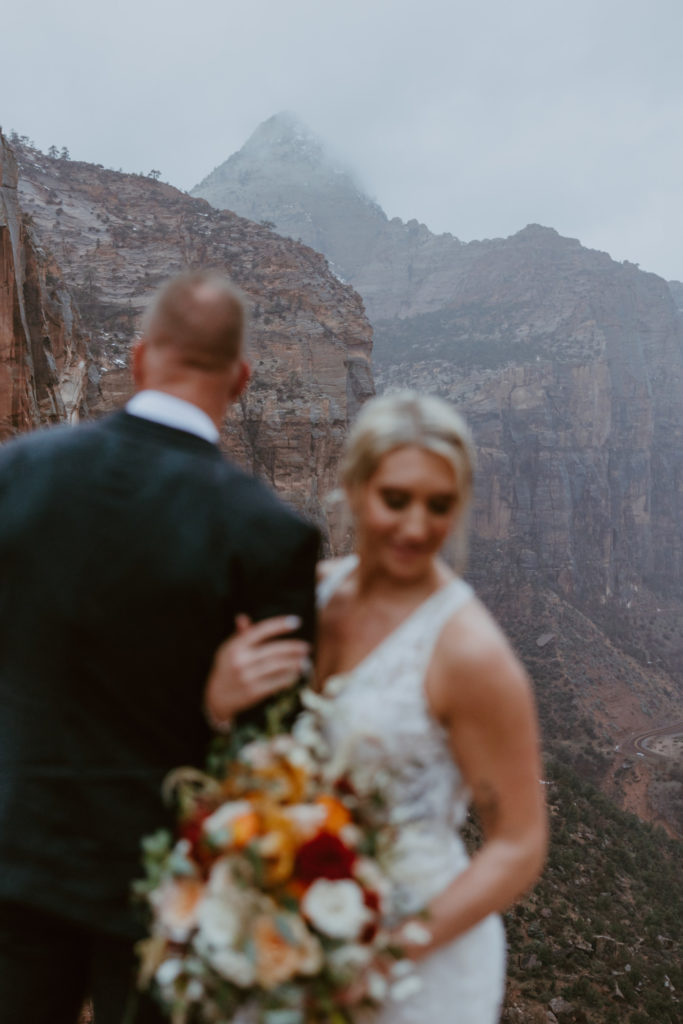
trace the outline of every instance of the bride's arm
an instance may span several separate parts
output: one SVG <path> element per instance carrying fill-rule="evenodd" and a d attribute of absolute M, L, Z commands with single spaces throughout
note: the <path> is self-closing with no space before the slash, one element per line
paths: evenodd
<path fill-rule="evenodd" d="M 432 942 L 416 956 L 456 938 L 490 913 L 504 910 L 536 880 L 543 866 L 547 845 L 547 818 L 542 791 L 538 733 L 534 703 L 528 677 L 493 620 L 479 603 L 474 601 L 447 626 L 435 652 L 427 680 L 427 694 L 434 711 L 448 729 L 453 756 L 469 788 L 484 831 L 484 842 L 466 869 L 430 904 L 427 926 Z"/>

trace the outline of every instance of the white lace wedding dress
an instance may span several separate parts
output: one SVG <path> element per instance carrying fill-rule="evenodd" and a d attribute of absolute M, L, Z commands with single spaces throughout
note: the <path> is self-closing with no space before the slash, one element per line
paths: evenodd
<path fill-rule="evenodd" d="M 433 648 L 446 621 L 473 595 L 470 587 L 458 577 L 431 596 L 352 670 L 327 680 L 324 691 L 334 702 L 334 712 L 328 719 L 332 745 L 353 743 L 354 760 L 362 759 L 370 771 L 381 772 L 387 778 L 393 819 L 401 825 L 401 837 L 392 854 L 391 875 L 397 884 L 400 909 L 408 915 L 421 909 L 467 866 L 468 858 L 458 830 L 467 815 L 468 793 L 450 752 L 445 732 L 428 710 L 423 682 Z M 505 942 L 501 918 L 492 914 L 458 939 L 425 958 L 418 966 L 423 988 L 414 996 L 363 1017 L 363 1024 L 490 1024 L 498 1022 L 505 981 Z M 319 587 L 318 603 L 322 607 L 357 563 L 354 555 L 340 561 Z"/>

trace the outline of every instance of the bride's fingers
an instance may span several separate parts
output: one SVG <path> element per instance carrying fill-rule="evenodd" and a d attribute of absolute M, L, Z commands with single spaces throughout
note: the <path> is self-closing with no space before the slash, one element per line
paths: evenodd
<path fill-rule="evenodd" d="M 300 617 L 293 615 L 282 615 L 263 620 L 255 624 L 250 624 L 243 630 L 238 624 L 240 639 L 252 646 L 258 645 L 281 635 L 293 632 L 301 627 L 302 623 Z M 238 620 L 242 622 L 249 617 L 240 615 L 236 618 L 236 625 Z"/>
<path fill-rule="evenodd" d="M 280 665 L 269 674 L 260 677 L 258 684 L 254 689 L 259 691 L 259 695 L 261 699 L 288 687 L 292 686 L 297 681 L 301 674 L 301 666 L 299 665 L 288 667 Z"/>
<path fill-rule="evenodd" d="M 255 647 L 244 648 L 237 651 L 236 660 L 244 665 L 251 665 L 256 669 L 265 664 L 275 664 L 284 659 L 297 659 L 302 660 L 310 655 L 310 645 L 303 641 L 293 640 L 286 640 L 282 641 L 275 641 Z"/>
<path fill-rule="evenodd" d="M 243 667 L 242 674 L 246 682 L 258 685 L 262 681 L 267 685 L 269 680 L 276 677 L 288 678 L 291 682 L 300 675 L 308 665 L 309 661 L 306 651 L 288 649 L 275 654 L 268 652 L 262 655 L 256 660 L 252 660 L 249 665 Z"/>
<path fill-rule="evenodd" d="M 236 622 L 237 632 L 217 649 L 207 683 L 207 708 L 216 720 L 227 718 L 295 682 L 310 665 L 311 646 L 300 639 L 275 639 L 301 625 L 297 617 L 280 616 L 251 625 L 246 616 L 239 616 Z"/>

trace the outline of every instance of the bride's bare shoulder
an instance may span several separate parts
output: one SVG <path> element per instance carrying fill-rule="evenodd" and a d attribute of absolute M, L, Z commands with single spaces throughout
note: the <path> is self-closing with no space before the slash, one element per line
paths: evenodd
<path fill-rule="evenodd" d="M 432 682 L 440 692 L 441 700 L 460 705 L 481 704 L 484 709 L 489 708 L 506 694 L 523 691 L 528 688 L 528 678 L 524 669 L 501 628 L 485 606 L 475 596 L 448 621 L 439 638 L 434 652 Z"/>

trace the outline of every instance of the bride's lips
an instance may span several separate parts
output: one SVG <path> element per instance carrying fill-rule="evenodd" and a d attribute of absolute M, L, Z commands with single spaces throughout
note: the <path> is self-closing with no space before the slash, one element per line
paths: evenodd
<path fill-rule="evenodd" d="M 394 544 L 390 546 L 392 551 L 397 557 L 405 559 L 423 556 L 426 552 L 424 547 L 412 545 L 402 545 Z"/>

